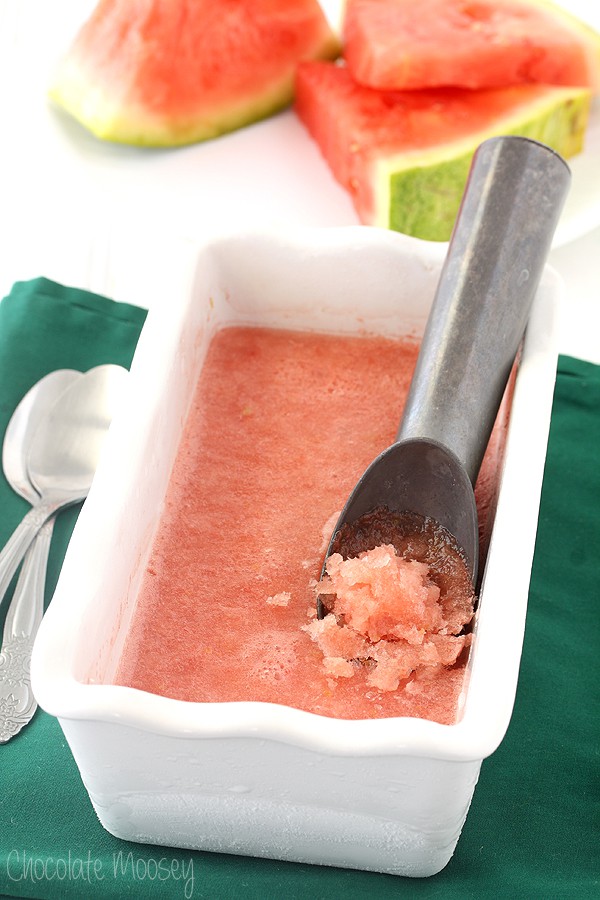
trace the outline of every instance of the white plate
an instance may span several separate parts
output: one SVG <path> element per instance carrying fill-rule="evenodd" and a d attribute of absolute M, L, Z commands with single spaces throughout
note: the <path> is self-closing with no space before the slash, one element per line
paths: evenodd
<path fill-rule="evenodd" d="M 586 138 L 584 151 L 568 161 L 572 174 L 572 183 L 565 207 L 556 232 L 554 242 L 555 247 L 564 245 L 580 237 L 600 225 L 600 100 L 597 96 L 593 102 Z"/>

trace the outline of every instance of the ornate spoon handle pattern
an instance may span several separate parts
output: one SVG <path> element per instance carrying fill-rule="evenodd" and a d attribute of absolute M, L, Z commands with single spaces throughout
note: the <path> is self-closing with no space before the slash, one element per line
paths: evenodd
<path fill-rule="evenodd" d="M 31 689 L 30 676 L 30 660 L 35 636 L 43 615 L 46 572 L 54 521 L 52 516 L 42 527 L 26 554 L 5 621 L 0 659 L 0 743 L 5 743 L 17 734 L 31 719 L 36 711 L 37 705 Z"/>

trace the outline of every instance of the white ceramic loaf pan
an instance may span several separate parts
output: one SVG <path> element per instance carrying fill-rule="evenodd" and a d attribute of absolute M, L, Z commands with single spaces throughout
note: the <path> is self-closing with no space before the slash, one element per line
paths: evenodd
<path fill-rule="evenodd" d="M 497 509 L 485 571 L 461 719 L 452 727 L 408 717 L 354 722 L 327 718 L 279 705 L 260 703 L 186 703 L 111 684 L 136 597 L 188 406 L 212 333 L 225 322 L 251 323 L 339 332 L 371 331 L 392 335 L 422 333 L 446 248 L 390 232 L 352 227 L 226 237 L 203 246 L 162 244 L 158 252 L 146 246 L 143 263 L 133 268 L 115 257 L 107 269 L 107 287 L 116 297 L 152 307 L 134 359 L 128 393 L 112 426 L 104 457 L 72 538 L 55 595 L 38 635 L 33 660 L 33 686 L 40 705 L 59 719 L 96 812 L 107 831 L 128 840 L 420 876 L 436 874 L 452 857 L 477 781 L 482 760 L 496 749 L 508 727 L 516 690 L 556 367 L 555 322 L 560 280 L 547 268 L 535 301 L 519 367 Z"/>

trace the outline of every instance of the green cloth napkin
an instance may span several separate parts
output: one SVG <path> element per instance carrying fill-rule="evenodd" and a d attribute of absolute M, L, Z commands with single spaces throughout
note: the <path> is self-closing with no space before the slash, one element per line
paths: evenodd
<path fill-rule="evenodd" d="M 4 896 L 46 898 L 271 898 L 478 898 L 596 898 L 600 896 L 599 743 L 598 721 L 600 673 L 598 563 L 600 547 L 600 369 L 583 361 L 560 357 L 520 680 L 515 710 L 508 734 L 498 751 L 484 763 L 472 806 L 454 857 L 443 872 L 429 879 L 412 880 L 372 873 L 133 844 L 112 838 L 99 824 L 57 722 L 39 709 L 29 727 L 0 749 L 0 891 Z M 39 279 L 17 285 L 0 306 L 0 435 L 21 395 L 43 374 L 58 367 L 88 368 L 104 361 L 129 364 L 144 317 L 143 311 Z M 22 505 L 3 481 L 0 485 L 0 540 L 4 541 L 21 516 Z M 51 595 L 76 512 L 61 515 L 51 562 L 48 591 Z"/>

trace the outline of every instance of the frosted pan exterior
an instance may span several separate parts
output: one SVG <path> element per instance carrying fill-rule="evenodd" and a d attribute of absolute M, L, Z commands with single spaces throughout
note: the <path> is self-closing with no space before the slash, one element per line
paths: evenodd
<path fill-rule="evenodd" d="M 416 718 L 344 721 L 265 702 L 191 703 L 111 684 L 120 657 L 188 407 L 211 336 L 223 323 L 252 324 L 343 333 L 368 331 L 393 336 L 422 334 L 446 248 L 377 229 L 354 228 L 229 235 L 200 246 L 174 240 L 144 249 L 144 262 L 132 271 L 132 258 L 125 248 L 109 262 L 107 292 L 146 299 L 151 309 L 138 346 L 128 388 L 111 430 L 99 471 L 73 534 L 55 595 L 41 627 L 34 651 L 32 680 L 39 704 L 60 721 L 97 814 L 107 831 L 127 840 L 364 869 L 409 876 L 429 876 L 443 868 L 452 856 L 475 788 L 482 760 L 496 749 L 508 728 L 516 690 L 556 367 L 555 317 L 561 284 L 548 268 L 539 288 L 520 359 L 500 487 L 459 721 L 451 726 Z"/>

